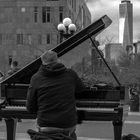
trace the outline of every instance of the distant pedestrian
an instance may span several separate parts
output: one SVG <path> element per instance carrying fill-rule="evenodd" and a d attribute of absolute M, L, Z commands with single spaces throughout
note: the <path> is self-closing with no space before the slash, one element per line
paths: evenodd
<path fill-rule="evenodd" d="M 4 76 L 4 75 L 0 70 L 0 81 L 3 80 Z"/>
<path fill-rule="evenodd" d="M 17 61 L 13 61 L 11 64 L 11 68 L 10 69 L 7 73 L 7 76 L 9 76 L 13 74 L 19 70 L 20 68 L 18 66 L 18 62 Z M 22 122 L 21 119 L 18 119 L 18 122 Z"/>
<path fill-rule="evenodd" d="M 17 61 L 13 61 L 11 64 L 11 68 L 10 69 L 7 73 L 7 76 L 9 76 L 16 72 L 20 69 L 18 66 L 18 62 Z"/>

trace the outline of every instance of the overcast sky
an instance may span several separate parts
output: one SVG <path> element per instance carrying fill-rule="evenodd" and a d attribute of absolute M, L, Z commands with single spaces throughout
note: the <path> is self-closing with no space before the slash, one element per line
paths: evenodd
<path fill-rule="evenodd" d="M 119 35 L 118 30 L 119 32 L 119 5 L 121 2 L 121 0 L 87 0 L 87 6 L 88 6 L 92 16 L 92 21 L 93 21 L 97 19 L 106 14 L 107 15 L 112 19 L 112 24 L 99 35 L 98 37 L 101 38 L 104 36 L 107 36 L 108 38 L 112 38 L 113 42 L 118 42 Z M 133 5 L 133 34 L 134 42 L 140 40 L 140 0 L 131 0 L 131 2 Z"/>

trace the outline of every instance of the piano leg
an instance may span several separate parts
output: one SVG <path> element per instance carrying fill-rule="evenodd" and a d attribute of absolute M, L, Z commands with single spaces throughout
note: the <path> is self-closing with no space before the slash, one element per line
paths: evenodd
<path fill-rule="evenodd" d="M 7 134 L 7 140 L 15 140 L 16 131 L 17 119 L 13 118 L 6 118 L 5 120 L 6 124 Z"/>
<path fill-rule="evenodd" d="M 121 121 L 113 121 L 114 131 L 114 140 L 121 140 L 122 138 L 122 130 L 123 122 Z"/>

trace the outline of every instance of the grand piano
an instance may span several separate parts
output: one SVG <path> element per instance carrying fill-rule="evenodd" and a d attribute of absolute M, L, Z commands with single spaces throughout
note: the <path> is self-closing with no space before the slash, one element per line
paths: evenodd
<path fill-rule="evenodd" d="M 126 89 L 119 82 L 116 77 L 111 70 L 104 59 L 102 58 L 112 74 L 116 80 L 119 86 L 111 87 L 104 85 L 95 85 L 91 88 L 92 87 L 88 87 L 82 94 L 76 95 L 77 107 L 78 123 L 82 124 L 82 122 L 87 121 L 112 121 L 114 128 L 114 140 L 121 140 L 123 122 L 124 122 L 125 118 L 128 114 L 128 106 L 126 100 L 128 94 Z M 24 67 L 17 72 L 3 80 L 0 84 L 0 118 L 5 120 L 6 124 L 7 134 L 7 140 L 15 140 L 17 120 L 20 119 L 35 119 L 37 115 L 28 113 L 25 106 L 26 100 L 27 91 L 32 75 L 37 72 L 41 64 L 41 59 L 40 57 L 35 60 Z M 80 31 L 65 41 L 58 45 L 51 50 L 57 52 L 58 57 L 60 57 L 80 44 L 88 39 L 90 39 L 92 43 L 100 54 L 96 45 L 92 38 L 94 38 L 111 24 L 111 20 L 106 14 L 99 19 L 84 29 Z"/>

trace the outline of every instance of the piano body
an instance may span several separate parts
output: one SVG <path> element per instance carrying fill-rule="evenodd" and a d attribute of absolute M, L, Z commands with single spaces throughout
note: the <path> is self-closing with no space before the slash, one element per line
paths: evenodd
<path fill-rule="evenodd" d="M 77 105 L 78 122 L 81 123 L 86 120 L 91 121 L 112 121 L 114 128 L 114 140 L 120 140 L 121 138 L 123 122 L 128 112 L 127 106 L 125 102 L 125 97 L 126 99 L 127 92 L 124 87 L 120 85 L 116 87 L 110 88 L 106 86 L 99 85 L 95 85 L 93 88 L 87 87 L 87 90 L 83 93 L 76 95 Z M 4 119 L 6 123 L 7 133 L 7 140 L 15 140 L 16 130 L 17 119 L 35 119 L 37 115 L 31 114 L 27 111 L 25 106 L 27 90 L 29 85 L 31 76 L 37 71 L 41 64 L 41 60 L 39 56 L 39 58 L 35 60 L 12 75 L 0 82 L 1 87 L 0 88 L 0 118 Z M 97 36 L 100 32 L 107 28 L 111 23 L 110 19 L 107 14 L 87 27 L 71 37 L 54 48 L 53 51 L 57 52 L 59 58 L 60 57 L 89 38 Z"/>

